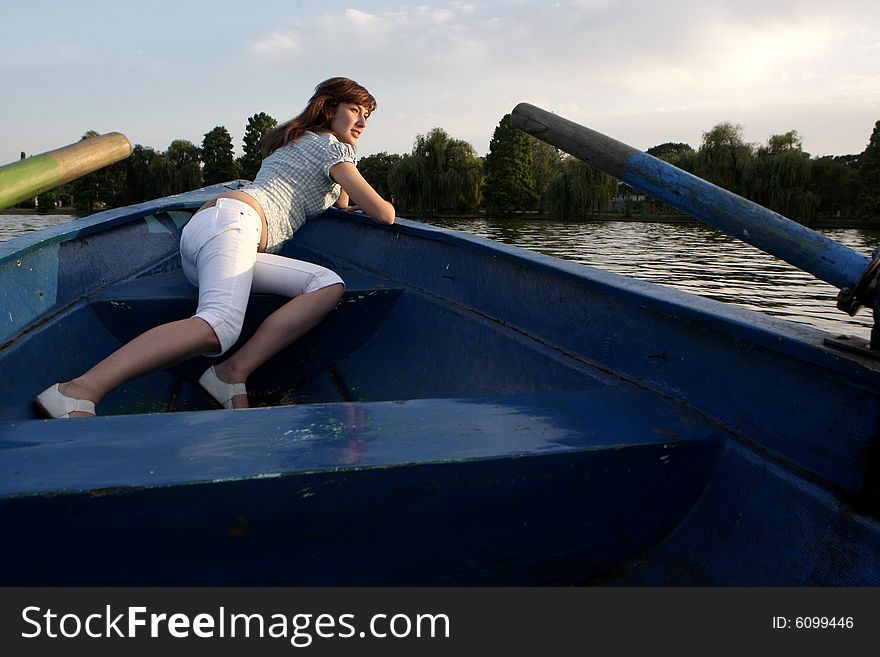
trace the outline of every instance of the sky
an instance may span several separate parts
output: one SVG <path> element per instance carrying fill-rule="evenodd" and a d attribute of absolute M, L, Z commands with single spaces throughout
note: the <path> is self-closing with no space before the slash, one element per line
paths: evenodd
<path fill-rule="evenodd" d="M 416 136 L 439 126 L 485 155 L 496 124 L 519 102 L 528 101 L 642 150 L 667 141 L 700 145 L 704 133 L 723 120 L 742 125 L 745 141 L 764 144 L 770 135 L 797 129 L 806 150 L 816 156 L 862 152 L 880 115 L 880 3 L 875 0 L 642 0 L 480 1 L 436 0 L 418 3 L 293 0 L 228 1 L 224 0 L 0 0 L 3 17 L 0 42 L 0 77 L 5 91 L 0 106 L 0 164 L 76 142 L 87 130 L 123 132 L 130 141 L 163 150 L 178 137 L 200 144 L 204 134 L 219 124 L 228 128 L 239 155 L 247 117 L 261 111 L 285 121 L 301 111 L 318 82 L 339 74 L 367 86 L 380 103 L 358 145 L 359 154 L 410 152 Z"/>

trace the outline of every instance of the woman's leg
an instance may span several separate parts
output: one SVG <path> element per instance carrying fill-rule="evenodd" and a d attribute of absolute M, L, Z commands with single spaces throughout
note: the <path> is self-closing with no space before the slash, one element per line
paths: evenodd
<path fill-rule="evenodd" d="M 222 381 L 229 383 L 244 383 L 257 368 L 313 328 L 338 304 L 344 290 L 344 284 L 336 274 L 323 267 L 270 254 L 259 254 L 254 268 L 253 291 L 295 297 L 265 319 L 254 335 L 229 359 L 215 367 L 215 372 Z M 247 408 L 246 394 L 233 397 L 233 408 Z"/>
<path fill-rule="evenodd" d="M 220 200 L 216 206 L 202 211 L 185 227 L 181 242 L 181 256 L 184 273 L 191 282 L 200 288 L 197 316 L 164 324 L 147 331 L 123 346 L 82 375 L 59 385 L 58 392 L 69 397 L 97 402 L 111 390 L 129 379 L 163 368 L 199 355 L 223 353 L 235 342 L 241 329 L 253 277 L 253 267 L 260 236 L 260 221 L 258 215 L 248 216 L 249 208 Z M 90 414 L 74 412 L 71 417 Z"/>
<path fill-rule="evenodd" d="M 244 383 L 253 371 L 283 349 L 291 344 L 314 327 L 334 308 L 341 298 L 344 287 L 341 283 L 329 287 L 304 294 L 293 299 L 266 318 L 257 331 L 234 355 L 214 368 L 218 378 L 227 383 Z M 233 408 L 248 408 L 247 395 L 238 395 L 233 398 Z"/>
<path fill-rule="evenodd" d="M 126 344 L 82 375 L 59 385 L 59 392 L 72 398 L 92 401 L 96 403 L 112 389 L 133 378 L 174 364 L 205 353 L 219 350 L 219 342 L 212 328 L 203 320 L 197 317 L 171 322 L 151 329 Z M 70 417 L 90 415 L 86 413 L 73 412 Z"/>

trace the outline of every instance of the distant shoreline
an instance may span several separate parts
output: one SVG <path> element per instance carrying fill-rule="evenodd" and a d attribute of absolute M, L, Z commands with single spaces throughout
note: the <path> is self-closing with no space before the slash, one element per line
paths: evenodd
<path fill-rule="evenodd" d="M 699 220 L 685 214 L 634 214 L 627 216 L 617 213 L 603 213 L 574 221 L 578 222 L 601 222 L 612 221 L 637 223 L 696 224 L 705 224 Z M 836 229 L 880 229 L 880 221 L 835 220 L 828 218 L 823 218 L 807 228 Z M 489 219 L 485 214 L 439 214 L 432 216 L 419 217 L 414 215 L 401 214 L 400 217 L 428 223 L 434 220 L 485 220 Z M 492 218 L 493 221 L 515 221 L 519 220 L 542 221 L 551 221 L 548 215 L 524 213 L 506 218 Z"/>
<path fill-rule="evenodd" d="M 10 208 L 0 209 L 0 215 L 20 215 L 24 216 L 31 215 L 41 216 L 56 215 L 67 215 L 79 217 L 83 215 L 73 207 L 59 207 L 49 211 L 43 212 L 36 208 Z"/>
<path fill-rule="evenodd" d="M 599 215 L 576 221 L 615 221 L 624 222 L 702 224 L 699 220 L 683 214 L 634 214 L 627 216 L 617 213 L 600 213 Z M 72 207 L 59 207 L 50 212 L 43 212 L 35 208 L 14 208 L 0 209 L 0 216 L 30 216 L 66 215 L 78 218 L 88 216 L 89 213 L 83 213 Z M 827 229 L 839 228 L 844 229 L 880 229 L 880 221 L 867 221 L 823 219 L 808 227 Z M 432 216 L 419 216 L 407 214 L 399 215 L 403 218 L 429 223 L 433 220 L 483 220 L 490 219 L 484 214 L 462 214 L 440 214 Z M 518 220 L 549 221 L 549 216 L 536 213 L 523 213 L 507 218 L 492 218 L 493 221 L 514 221 Z"/>

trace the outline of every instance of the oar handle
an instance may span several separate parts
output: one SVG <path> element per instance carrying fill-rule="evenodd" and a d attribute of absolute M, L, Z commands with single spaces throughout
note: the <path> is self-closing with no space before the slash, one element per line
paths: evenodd
<path fill-rule="evenodd" d="M 113 132 L 104 135 L 82 140 L 74 144 L 45 153 L 31 157 L 0 167 L 0 208 L 7 207 L 126 158 L 131 154 L 132 148 L 128 139 L 120 133 Z"/>
<path fill-rule="evenodd" d="M 841 289 L 852 289 L 858 284 L 870 263 L 870 259 L 833 240 L 766 208 L 677 168 L 672 165 L 604 135 L 527 103 L 521 103 L 513 110 L 511 120 L 514 126 L 574 156 L 661 201 L 783 260 Z"/>

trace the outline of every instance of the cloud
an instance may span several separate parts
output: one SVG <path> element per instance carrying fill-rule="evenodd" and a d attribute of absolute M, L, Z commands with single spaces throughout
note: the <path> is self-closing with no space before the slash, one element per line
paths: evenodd
<path fill-rule="evenodd" d="M 275 32 L 252 43 L 251 47 L 257 54 L 269 57 L 281 57 L 302 53 L 302 48 L 295 32 Z"/>
<path fill-rule="evenodd" d="M 176 20 L 170 21 L 150 3 L 82 4 L 59 3 L 51 12 L 31 0 L 13 0 L 8 12 L 23 25 L 39 25 L 39 30 L 11 31 L 0 45 L 0 67 L 8 88 L 18 90 L 3 104 L 4 125 L 15 126 L 0 136 L 0 148 L 9 162 L 22 150 L 50 149 L 91 128 L 128 130 L 132 139 L 161 149 L 175 137 L 197 140 L 213 125 L 224 124 L 238 140 L 247 116 L 264 110 L 282 121 L 300 111 L 318 80 L 345 74 L 367 85 L 380 102 L 361 145 L 363 153 L 408 151 L 416 135 L 439 125 L 485 154 L 497 121 L 519 101 L 533 102 L 638 147 L 667 141 L 699 142 L 701 133 L 724 119 L 743 124 L 750 140 L 763 141 L 771 134 L 797 128 L 811 153 L 844 153 L 862 150 L 880 113 L 880 3 L 874 0 L 663 0 L 420 0 L 416 3 L 266 0 L 264 10 L 237 22 L 241 3 L 219 0 L 208 15 L 189 3 L 174 3 Z M 181 106 L 166 100 L 194 80 L 207 82 Z M 225 46 L 211 49 L 192 37 L 195 27 Z M 126 92 L 107 99 L 105 90 L 122 84 Z M 235 80 L 241 93 L 229 97 L 226 80 Z M 68 99 L 61 117 L 57 111 L 57 98 Z"/>
<path fill-rule="evenodd" d="M 346 17 L 352 22 L 364 26 L 374 25 L 381 20 L 378 16 L 369 13 L 354 9 L 347 9 L 344 13 Z"/>
<path fill-rule="evenodd" d="M 825 0 L 720 0 L 709 3 L 696 0 L 670 0 L 660 3 L 631 0 L 562 0 L 556 4 L 527 0 L 515 3 L 454 1 L 379 10 L 345 9 L 324 11 L 252 42 L 252 50 L 262 59 L 298 69 L 319 57 L 322 69 L 364 81 L 380 100 L 380 117 L 389 117 L 389 129 L 427 131 L 435 120 L 455 136 L 469 140 L 482 153 L 498 120 L 519 101 L 528 100 L 587 124 L 598 119 L 620 125 L 625 117 L 646 116 L 658 109 L 679 117 L 693 110 L 719 109 L 719 120 L 736 119 L 737 108 L 825 101 L 832 92 L 840 102 L 879 103 L 880 92 L 870 66 L 879 35 L 864 28 L 880 20 L 876 3 L 857 0 L 830 8 Z M 406 134 L 405 144 L 386 133 L 398 149 L 405 150 L 415 134 Z"/>
<path fill-rule="evenodd" d="M 877 107 L 880 96 L 880 74 L 846 74 L 836 78 L 828 91 L 828 101 L 833 102 L 848 102 L 856 104 L 862 104 Z"/>

